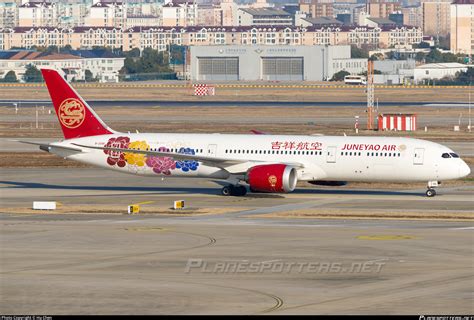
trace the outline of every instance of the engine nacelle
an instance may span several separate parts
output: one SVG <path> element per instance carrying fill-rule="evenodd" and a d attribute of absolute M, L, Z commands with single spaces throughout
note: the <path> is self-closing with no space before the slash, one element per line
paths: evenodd
<path fill-rule="evenodd" d="M 258 165 L 249 169 L 246 176 L 246 182 L 250 185 L 250 189 L 253 191 L 273 193 L 285 193 L 293 191 L 295 189 L 297 182 L 297 173 L 295 168 L 284 164 L 271 164 L 267 165 Z"/>

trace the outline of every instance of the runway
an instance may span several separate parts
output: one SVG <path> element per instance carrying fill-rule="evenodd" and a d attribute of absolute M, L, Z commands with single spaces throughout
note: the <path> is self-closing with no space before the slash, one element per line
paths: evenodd
<path fill-rule="evenodd" d="M 337 107 L 352 108 L 366 108 L 368 103 L 361 101 L 346 101 L 342 102 L 336 101 L 276 101 L 210 101 L 206 100 L 198 101 L 147 100 L 139 99 L 141 100 L 101 99 L 88 99 L 88 103 L 94 107 L 115 107 L 142 108 L 159 106 L 164 107 L 174 107 L 178 108 L 183 107 L 244 107 L 292 107 L 297 108 L 313 106 L 331 108 Z M 398 106 L 403 107 L 426 107 L 443 109 L 444 108 L 461 108 L 468 109 L 470 104 L 462 102 L 442 101 L 435 103 L 428 101 L 411 102 L 403 101 L 396 101 L 384 102 L 378 102 L 380 107 Z M 0 99 L 0 106 L 14 107 L 15 105 L 19 108 L 33 108 L 39 106 L 52 107 L 51 100 L 22 100 Z"/>
<path fill-rule="evenodd" d="M 220 185 L 197 178 L 189 188 L 189 179 L 146 179 L 99 169 L 1 169 L 0 191 L 2 200 L 0 212 L 2 312 L 30 314 L 193 314 L 293 314 L 322 313 L 349 314 L 409 313 L 420 314 L 473 314 L 474 224 L 468 221 L 324 219 L 277 217 L 268 216 L 292 210 L 387 210 L 395 206 L 401 210 L 473 212 L 473 186 L 440 189 L 439 197 L 428 199 L 423 196 L 423 190 L 397 189 L 372 190 L 300 188 L 291 195 L 257 195 L 241 198 L 218 197 Z M 63 207 L 100 206 L 126 207 L 130 203 L 152 201 L 155 207 L 171 206 L 172 200 L 180 198 L 190 207 L 233 208 L 229 213 L 181 216 L 148 214 L 130 215 L 104 212 L 83 214 L 17 214 L 13 209 L 30 206 L 33 200 L 52 200 L 60 202 Z"/>

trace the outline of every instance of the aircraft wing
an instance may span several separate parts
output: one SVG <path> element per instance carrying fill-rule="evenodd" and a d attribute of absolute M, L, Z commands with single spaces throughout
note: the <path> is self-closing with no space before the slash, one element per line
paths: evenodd
<path fill-rule="evenodd" d="M 61 145 L 62 144 L 52 143 L 48 143 L 34 142 L 28 141 L 14 140 L 10 140 L 12 141 L 39 146 L 39 149 L 56 155 L 64 158 L 84 152 L 81 148 Z"/>
<path fill-rule="evenodd" d="M 82 148 L 68 147 L 70 146 L 57 145 L 53 143 L 45 143 L 28 141 L 16 140 L 11 140 L 9 141 L 13 141 L 21 143 L 35 145 L 39 146 L 40 149 L 44 151 L 50 152 L 54 149 L 63 149 L 64 151 L 77 152 L 75 153 L 82 152 Z"/>
<path fill-rule="evenodd" d="M 233 159 L 213 157 L 209 156 L 197 155 L 169 152 L 123 148 L 108 147 L 92 146 L 73 143 L 73 145 L 84 148 L 103 150 L 107 150 L 119 152 L 142 154 L 150 156 L 170 157 L 179 160 L 195 160 L 207 165 L 217 167 L 228 171 L 232 173 L 241 173 L 247 171 L 241 168 L 249 168 L 256 165 L 266 164 L 270 162 L 265 161 L 253 160 Z M 300 163 L 289 162 L 284 164 L 299 168 L 305 167 Z"/>

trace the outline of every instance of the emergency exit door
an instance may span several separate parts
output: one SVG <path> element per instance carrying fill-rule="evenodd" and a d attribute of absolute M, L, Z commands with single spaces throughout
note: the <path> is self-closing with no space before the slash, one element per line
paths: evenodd
<path fill-rule="evenodd" d="M 414 152 L 414 160 L 413 164 L 418 165 L 422 165 L 424 160 L 424 148 L 416 148 Z"/>

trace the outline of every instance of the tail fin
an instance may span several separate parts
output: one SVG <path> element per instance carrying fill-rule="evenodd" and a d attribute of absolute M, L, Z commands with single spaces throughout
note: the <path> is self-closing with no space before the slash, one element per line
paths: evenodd
<path fill-rule="evenodd" d="M 65 139 L 70 139 L 83 137 L 110 134 L 114 133 L 98 116 L 92 109 L 80 96 L 65 80 L 56 70 L 48 69 L 41 69 L 42 74 L 45 81 L 64 135 Z"/>

